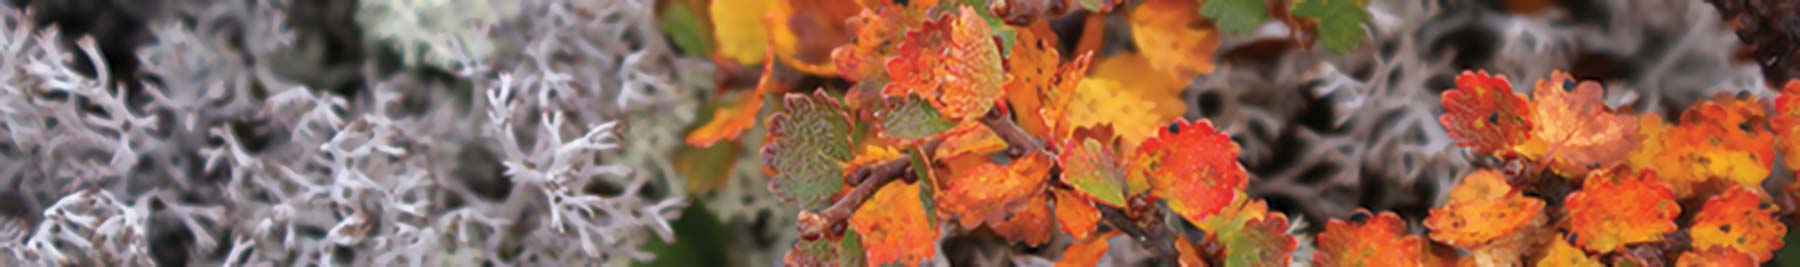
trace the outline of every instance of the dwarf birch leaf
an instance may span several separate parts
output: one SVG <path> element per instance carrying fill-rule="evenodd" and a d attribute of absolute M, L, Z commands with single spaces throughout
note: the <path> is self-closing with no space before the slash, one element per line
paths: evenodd
<path fill-rule="evenodd" d="M 894 96 L 921 95 L 949 119 L 958 120 L 984 115 L 1004 94 L 1000 88 L 1005 80 L 1000 51 L 992 36 L 992 31 L 986 20 L 969 7 L 963 5 L 956 14 L 944 14 L 919 26 L 906 34 L 905 42 L 900 44 L 898 55 L 886 62 L 887 73 L 893 82 L 884 89 L 884 94 Z"/>
<path fill-rule="evenodd" d="M 1791 167 L 1800 166 L 1800 80 L 1790 80 L 1783 88 L 1780 94 L 1775 101 L 1773 115 L 1770 126 L 1777 138 L 1775 148 L 1783 154 L 1785 165 Z"/>
<path fill-rule="evenodd" d="M 1567 196 L 1564 203 L 1566 223 L 1576 245 L 1594 253 L 1605 253 L 1614 251 L 1625 245 L 1660 240 L 1663 235 L 1674 231 L 1677 227 L 1673 220 L 1679 213 L 1681 208 L 1675 199 L 1673 191 L 1656 177 L 1655 172 L 1645 171 L 1635 175 L 1625 168 L 1616 168 L 1609 171 L 1593 172 L 1587 176 L 1581 190 Z"/>
<path fill-rule="evenodd" d="M 1063 169 L 1063 181 L 1068 183 L 1077 191 L 1092 198 L 1096 201 L 1112 207 L 1125 207 L 1125 178 L 1126 170 L 1121 166 L 1116 158 L 1114 150 L 1107 147 L 1098 140 L 1086 138 L 1081 138 L 1078 143 L 1066 145 L 1062 153 L 1058 155 L 1059 164 Z"/>
<path fill-rule="evenodd" d="M 1139 49 L 1151 62 L 1155 68 L 1182 77 L 1190 77 L 1196 74 L 1211 73 L 1215 67 L 1213 54 L 1219 47 L 1218 31 L 1195 11 L 1200 3 L 1190 0 L 1151 0 L 1141 4 L 1131 12 L 1129 19 L 1133 40 Z M 1261 0 L 1219 0 L 1224 2 L 1237 1 L 1256 1 L 1260 4 Z"/>
<path fill-rule="evenodd" d="M 852 159 L 849 135 L 852 127 L 849 115 L 842 110 L 835 99 L 820 90 L 812 94 L 788 94 L 784 100 L 784 112 L 771 115 L 768 123 L 770 131 L 762 151 L 765 173 L 771 175 L 770 191 L 785 202 L 794 202 L 805 209 L 822 206 L 829 196 L 843 189 L 844 163 Z"/>
<path fill-rule="evenodd" d="M 713 37 L 718 41 L 716 53 L 720 56 L 733 60 L 741 64 L 753 64 L 764 60 L 769 42 L 768 31 L 762 21 L 772 6 L 772 2 L 767 0 L 714 0 L 709 7 L 713 25 Z"/>
<path fill-rule="evenodd" d="M 914 143 L 926 138 L 933 137 L 956 126 L 956 123 L 944 119 L 937 109 L 925 101 L 914 97 L 902 97 L 886 96 L 883 104 L 876 107 L 875 116 L 880 122 L 878 131 L 881 137 L 902 143 Z"/>
<path fill-rule="evenodd" d="M 1752 267 L 1759 266 L 1758 260 L 1750 254 L 1734 250 L 1722 248 L 1712 248 L 1708 249 L 1697 249 L 1682 253 L 1674 266 L 1681 267 Z"/>
<path fill-rule="evenodd" d="M 1033 194 L 1024 206 L 1005 215 L 1005 219 L 997 223 L 989 223 L 996 234 L 1014 243 L 1019 243 L 1033 247 L 1045 244 L 1055 231 L 1053 212 L 1050 206 L 1050 194 Z"/>
<path fill-rule="evenodd" d="M 750 93 L 736 95 L 738 102 L 718 101 L 720 107 L 715 110 L 710 121 L 688 134 L 685 141 L 689 144 L 695 146 L 711 146 L 721 140 L 736 140 L 741 133 L 755 126 L 757 119 L 764 105 L 764 96 L 770 93 L 780 92 L 782 85 L 773 79 L 774 68 L 773 61 L 765 60 L 763 64 L 763 73 L 759 80 L 757 87 Z"/>
<path fill-rule="evenodd" d="M 1372 214 L 1365 210 L 1358 210 L 1348 221 L 1334 218 L 1328 221 L 1324 231 L 1317 236 L 1317 250 L 1314 254 L 1314 264 L 1325 267 L 1348 266 L 1393 266 L 1400 267 L 1423 266 L 1427 259 L 1425 242 L 1421 237 L 1407 235 L 1404 222 L 1393 212 L 1383 212 L 1378 215 Z"/>
<path fill-rule="evenodd" d="M 1263 24 L 1267 17 L 1267 6 L 1266 1 L 1260 0 L 1210 0 L 1205 2 L 1199 9 L 1199 13 L 1211 19 L 1222 30 L 1233 33 L 1240 33 L 1247 32 Z"/>
<path fill-rule="evenodd" d="M 1709 198 L 1701 210 L 1693 218 L 1693 223 L 1688 229 L 1692 240 L 1691 245 L 1698 250 L 1713 248 L 1723 248 L 1748 253 L 1760 262 L 1765 262 L 1772 259 L 1773 252 L 1781 247 L 1787 231 L 1786 227 L 1776 216 L 1777 207 L 1771 203 L 1764 202 L 1756 191 L 1742 187 L 1733 187 L 1720 194 Z"/>
<path fill-rule="evenodd" d="M 1551 241 L 1552 243 L 1545 256 L 1537 261 L 1537 266 L 1544 267 L 1600 267 L 1604 266 L 1599 261 L 1588 255 L 1584 251 L 1569 244 L 1565 235 L 1559 234 L 1555 240 Z"/>
<path fill-rule="evenodd" d="M 1520 153 L 1527 157 L 1546 161 L 1561 174 L 1577 177 L 1592 170 L 1605 168 L 1625 162 L 1629 154 L 1639 143 L 1641 136 L 1634 130 L 1638 121 L 1636 117 L 1625 114 L 1616 114 L 1604 103 L 1601 86 L 1596 82 L 1590 81 L 1578 83 L 1563 71 L 1555 71 L 1548 78 L 1538 81 L 1533 92 L 1532 135 Z"/>
<path fill-rule="evenodd" d="M 1331 51 L 1341 54 L 1352 51 L 1361 45 L 1366 35 L 1362 25 L 1370 19 L 1370 14 L 1365 8 L 1368 0 L 1295 0 L 1290 10 L 1293 15 L 1299 18 L 1312 20 L 1317 22 L 1317 28 L 1318 40 Z"/>
<path fill-rule="evenodd" d="M 1199 224 L 1208 217 L 1214 215 L 1240 197 L 1247 184 L 1248 172 L 1236 161 L 1240 149 L 1225 133 L 1214 128 L 1210 121 L 1204 120 L 1190 124 L 1184 119 L 1178 119 L 1140 146 L 1135 159 L 1145 167 L 1134 171 L 1143 172 L 1149 184 L 1152 195 L 1166 200 L 1171 209 L 1191 223 Z"/>
<path fill-rule="evenodd" d="M 966 228 L 973 228 L 985 222 L 990 224 L 1002 222 L 1010 212 L 1030 203 L 1033 197 L 1040 193 L 1047 180 L 1050 160 L 1043 153 L 1032 153 L 1003 165 L 992 162 L 987 153 L 966 155 L 942 160 L 946 169 L 938 177 L 937 204 L 940 210 L 954 216 L 959 225 Z"/>
<path fill-rule="evenodd" d="M 1532 126 L 1529 120 L 1530 106 L 1524 97 L 1513 92 L 1511 86 L 1504 76 L 1491 76 L 1485 72 L 1475 72 L 1465 71 L 1456 78 L 1457 88 L 1443 92 L 1441 99 L 1446 111 L 1439 118 L 1447 133 L 1459 146 L 1468 148 L 1479 154 L 1493 154 L 1525 141 Z"/>
<path fill-rule="evenodd" d="M 862 236 L 862 246 L 867 249 L 868 260 L 871 265 L 882 265 L 896 262 L 908 265 L 915 265 L 920 261 L 935 254 L 938 231 L 930 226 L 923 204 L 918 196 L 923 183 L 908 184 L 904 182 L 891 182 L 884 186 L 851 216 L 850 223 L 854 230 Z"/>
<path fill-rule="evenodd" d="M 1765 102 L 1758 99 L 1739 99 L 1726 95 L 1718 95 L 1714 99 L 1703 101 L 1692 106 L 1681 115 L 1681 125 L 1668 128 L 1643 126 L 1644 131 L 1655 129 L 1662 131 L 1648 133 L 1658 136 L 1656 140 L 1646 140 L 1645 148 L 1633 152 L 1634 166 L 1652 169 L 1674 188 L 1678 197 L 1685 198 L 1697 192 L 1710 192 L 1717 187 L 1705 187 L 1715 180 L 1752 188 L 1760 188 L 1762 181 L 1770 175 L 1775 155 L 1775 138 L 1765 123 L 1768 119 Z"/>
<path fill-rule="evenodd" d="M 1451 192 L 1451 200 L 1442 207 L 1432 209 L 1424 224 L 1431 229 L 1430 237 L 1435 240 L 1466 249 L 1475 250 L 1498 238 L 1515 234 L 1523 227 L 1543 217 L 1542 213 L 1545 203 L 1540 200 L 1524 196 L 1511 188 L 1499 173 L 1489 170 L 1480 170 L 1466 176 Z"/>
<path fill-rule="evenodd" d="M 1088 198 L 1066 190 L 1052 190 L 1055 197 L 1055 218 L 1063 231 L 1078 239 L 1086 238 L 1095 230 L 1101 217 L 1098 210 Z"/>
<path fill-rule="evenodd" d="M 1055 266 L 1060 267 L 1071 266 L 1096 266 L 1101 258 L 1111 248 L 1108 239 L 1118 233 L 1114 232 L 1109 234 L 1096 235 L 1086 238 L 1078 238 L 1080 240 L 1068 246 L 1064 251 L 1061 259 L 1056 262 Z"/>

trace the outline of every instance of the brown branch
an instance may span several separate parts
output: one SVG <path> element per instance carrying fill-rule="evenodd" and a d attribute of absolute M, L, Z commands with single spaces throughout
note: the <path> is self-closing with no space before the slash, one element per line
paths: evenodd
<path fill-rule="evenodd" d="M 995 108 L 979 118 L 979 122 L 985 125 L 999 137 L 1007 143 L 1009 147 L 1007 151 L 1008 155 L 1015 158 L 1022 156 L 1030 152 L 1040 152 L 1055 157 L 1055 153 L 1048 150 L 1044 141 L 1027 133 L 1012 120 L 1007 112 L 999 108 Z"/>
<path fill-rule="evenodd" d="M 1140 212 L 1142 217 L 1135 221 L 1126 210 L 1102 205 L 1095 205 L 1101 213 L 1103 222 L 1134 238 L 1147 248 L 1162 262 L 1168 264 L 1176 263 L 1179 258 L 1179 253 L 1175 248 L 1175 232 L 1163 223 L 1163 213 L 1161 209 L 1150 209 L 1146 212 Z"/>
<path fill-rule="evenodd" d="M 889 182 L 900 181 L 911 183 L 918 181 L 909 156 L 869 165 L 853 170 L 845 179 L 848 184 L 855 186 L 851 191 L 828 207 L 817 212 L 809 211 L 802 211 L 798 219 L 798 227 L 804 240 L 814 240 L 820 237 L 825 237 L 835 240 L 841 237 L 851 214 Z M 931 141 L 921 145 L 916 153 L 935 150 L 942 141 Z"/>

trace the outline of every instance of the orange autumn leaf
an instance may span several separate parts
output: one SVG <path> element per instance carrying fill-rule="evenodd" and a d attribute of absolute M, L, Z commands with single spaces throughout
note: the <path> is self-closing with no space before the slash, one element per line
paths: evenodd
<path fill-rule="evenodd" d="M 1542 267 L 1599 267 L 1604 266 L 1596 259 L 1587 255 L 1584 251 L 1569 244 L 1565 235 L 1559 234 L 1556 239 L 1548 250 L 1545 256 L 1537 261 L 1537 266 Z"/>
<path fill-rule="evenodd" d="M 1102 215 L 1092 202 L 1087 198 L 1066 190 L 1052 190 L 1055 197 L 1055 217 L 1063 232 L 1068 233 L 1073 237 L 1079 239 L 1085 238 L 1095 230 Z"/>
<path fill-rule="evenodd" d="M 1385 212 L 1375 215 L 1366 210 L 1359 209 L 1348 221 L 1334 218 L 1328 221 L 1324 231 L 1317 236 L 1317 250 L 1314 254 L 1314 265 L 1323 267 L 1382 266 L 1402 267 L 1423 266 L 1427 259 L 1425 241 L 1421 237 L 1406 235 L 1405 224 L 1395 213 Z"/>
<path fill-rule="evenodd" d="M 883 66 L 887 58 L 897 53 L 897 46 L 905 37 L 907 28 L 920 23 L 926 19 L 926 12 L 929 6 L 921 4 L 903 5 L 885 1 L 878 1 L 878 3 L 862 3 L 866 8 L 846 22 L 848 28 L 854 35 L 848 44 L 837 47 L 831 51 L 831 58 L 840 75 L 848 81 L 863 81 L 868 79 L 885 80 Z"/>
<path fill-rule="evenodd" d="M 969 154 L 953 158 L 945 158 L 940 161 L 946 164 L 945 169 L 934 174 L 941 179 L 934 180 L 938 183 L 935 197 L 939 210 L 951 214 L 958 224 L 966 228 L 973 228 L 984 222 L 995 223 L 1003 221 L 1010 212 L 1028 204 L 1032 197 L 1039 194 L 1046 183 L 1050 160 L 1043 153 L 1032 153 L 1003 165 L 995 163 L 985 154 Z"/>
<path fill-rule="evenodd" d="M 1656 136 L 1656 140 L 1645 140 L 1646 146 L 1632 153 L 1633 166 L 1652 169 L 1675 188 L 1678 197 L 1685 198 L 1696 192 L 1713 192 L 1722 184 L 1733 184 L 1760 189 L 1761 182 L 1770 174 L 1775 156 L 1775 138 L 1765 123 L 1768 117 L 1764 101 L 1757 99 L 1741 99 L 1722 94 L 1712 99 L 1695 104 L 1681 115 L 1681 124 L 1673 127 L 1658 125 L 1643 127 L 1647 134 Z"/>
<path fill-rule="evenodd" d="M 1109 234 L 1095 235 L 1088 238 L 1077 238 L 1081 240 L 1069 245 L 1064 251 L 1061 258 L 1055 264 L 1056 267 L 1075 266 L 1096 266 L 1101 258 L 1110 248 L 1108 241 L 1112 236 L 1117 234 L 1117 232 L 1107 233 Z"/>
<path fill-rule="evenodd" d="M 1529 118 L 1532 124 L 1530 137 L 1520 150 L 1524 156 L 1546 162 L 1554 169 L 1564 175 L 1580 175 L 1596 168 L 1603 168 L 1625 162 L 1626 157 L 1638 144 L 1640 137 L 1635 130 L 1638 121 L 1636 117 L 1625 114 L 1617 114 L 1604 103 L 1602 86 L 1593 81 L 1578 82 L 1565 72 L 1555 71 L 1548 77 L 1537 82 L 1533 92 L 1532 111 Z"/>
<path fill-rule="evenodd" d="M 941 134 L 942 143 L 933 153 L 934 157 L 943 158 L 956 158 L 971 154 L 978 154 L 985 155 L 1005 149 L 1007 146 L 1004 140 L 982 124 L 970 121 L 959 125 Z"/>
<path fill-rule="evenodd" d="M 773 61 L 765 58 L 763 65 L 763 73 L 756 88 L 746 95 L 738 95 L 742 99 L 735 105 L 723 105 L 715 111 L 711 121 L 689 133 L 685 141 L 690 145 L 702 147 L 711 146 L 721 140 L 736 140 L 742 132 L 755 126 L 759 114 L 763 107 L 765 94 L 779 92 L 783 86 L 773 79 L 774 68 Z"/>
<path fill-rule="evenodd" d="M 1591 173 L 1587 176 L 1581 190 L 1567 196 L 1564 203 L 1566 224 L 1576 244 L 1591 252 L 1602 253 L 1611 252 L 1629 244 L 1660 240 L 1662 236 L 1677 229 L 1674 219 L 1679 213 L 1681 208 L 1675 199 L 1672 189 L 1658 179 L 1653 171 L 1644 171 L 1634 174 L 1627 168 L 1622 167 Z"/>
<path fill-rule="evenodd" d="M 1777 138 L 1775 148 L 1785 156 L 1784 161 L 1786 166 L 1800 166 L 1800 80 L 1790 80 L 1785 85 L 1775 101 L 1773 115 L 1770 126 Z"/>
<path fill-rule="evenodd" d="M 1713 248 L 1709 249 L 1697 249 L 1682 253 L 1674 266 L 1681 267 L 1750 267 L 1759 266 L 1758 261 L 1750 254 L 1728 249 L 1718 248 Z"/>
<path fill-rule="evenodd" d="M 920 198 L 920 187 L 925 185 L 921 183 L 908 184 L 903 182 L 893 182 L 885 185 L 850 217 L 850 225 L 862 238 L 863 248 L 867 250 L 868 262 L 872 267 L 894 262 L 911 265 L 936 254 L 937 230 L 932 228 Z"/>
<path fill-rule="evenodd" d="M 996 224 L 991 222 L 990 226 L 996 234 L 1014 243 L 1021 243 L 1028 246 L 1039 246 L 1049 241 L 1051 234 L 1055 232 L 1053 227 L 1055 218 L 1052 217 L 1052 210 L 1050 206 L 1050 198 L 1048 194 L 1037 194 L 1032 196 L 1025 206 L 1006 215 L 1004 220 Z"/>
<path fill-rule="evenodd" d="M 1208 262 L 1207 257 L 1195 243 L 1188 239 L 1186 235 L 1178 235 L 1175 246 L 1178 254 L 1178 262 L 1180 266 L 1187 267 L 1204 267 L 1208 266 Z"/>
<path fill-rule="evenodd" d="M 1442 93 L 1442 101 L 1446 111 L 1438 120 L 1458 146 L 1466 147 L 1479 154 L 1492 154 L 1524 142 L 1532 128 L 1530 117 L 1531 106 L 1522 95 L 1513 92 L 1510 84 L 1503 75 L 1493 77 L 1484 71 L 1478 72 L 1465 71 L 1456 78 L 1457 88 Z"/>
<path fill-rule="evenodd" d="M 905 40 L 898 47 L 898 55 L 884 63 L 891 81 L 884 90 L 884 94 L 895 96 L 918 95 L 926 99 L 946 117 L 957 120 L 982 116 L 1005 94 L 1001 89 L 1005 76 L 998 46 L 985 19 L 968 6 L 963 6 L 954 14 L 941 14 L 938 18 L 925 22 L 907 33 Z"/>
<path fill-rule="evenodd" d="M 1748 253 L 1760 262 L 1771 260 L 1773 252 L 1783 246 L 1783 238 L 1787 231 L 1786 227 L 1775 215 L 1777 209 L 1772 203 L 1764 202 L 1756 191 L 1742 187 L 1734 187 L 1708 199 L 1702 209 L 1693 218 L 1694 222 L 1689 229 L 1693 247 L 1697 249 L 1722 248 Z"/>
<path fill-rule="evenodd" d="M 1057 49 L 1055 37 L 1045 22 L 1040 21 L 1033 24 L 1029 30 L 1018 31 L 1017 40 L 1011 51 L 1008 62 L 1008 79 L 1005 85 L 1006 99 L 1013 109 L 1019 126 L 1028 133 L 1038 137 L 1054 140 L 1066 137 L 1074 128 L 1064 118 L 1070 102 L 1074 97 L 1074 92 L 1087 72 L 1091 54 L 1083 54 L 1065 63 L 1059 63 L 1061 58 Z M 1051 36 L 1039 37 L 1047 34 Z"/>
<path fill-rule="evenodd" d="M 1184 119 L 1177 119 L 1139 147 L 1135 159 L 1143 168 L 1135 168 L 1133 175 L 1143 176 L 1149 184 L 1152 195 L 1166 200 L 1169 207 L 1191 223 L 1200 224 L 1208 217 L 1216 214 L 1239 198 L 1247 185 L 1248 173 L 1237 160 L 1240 149 L 1225 133 L 1214 128 L 1211 122 L 1204 119 L 1191 124 Z"/>
<path fill-rule="evenodd" d="M 770 47 L 779 61 L 800 71 L 816 75 L 828 76 L 836 74 L 831 55 L 833 49 L 850 41 L 852 33 L 846 24 L 846 20 L 859 14 L 862 7 L 853 1 L 829 0 L 772 0 L 776 2 L 764 20 L 770 35 Z"/>
<path fill-rule="evenodd" d="M 1181 77 L 1189 77 L 1212 72 L 1215 66 L 1213 54 L 1219 47 L 1218 31 L 1209 21 L 1198 12 L 1201 2 L 1188 0 L 1150 0 L 1141 4 L 1130 12 L 1129 21 L 1133 40 L 1138 47 L 1157 69 Z"/>
<path fill-rule="evenodd" d="M 1543 218 L 1542 211 L 1545 205 L 1543 201 L 1523 195 L 1512 188 L 1501 174 L 1490 170 L 1479 170 L 1466 176 L 1451 192 L 1451 200 L 1442 207 L 1432 209 L 1424 224 L 1431 230 L 1430 237 L 1435 240 L 1465 249 L 1475 250 L 1482 247 L 1495 239 L 1516 234 L 1523 228 Z"/>

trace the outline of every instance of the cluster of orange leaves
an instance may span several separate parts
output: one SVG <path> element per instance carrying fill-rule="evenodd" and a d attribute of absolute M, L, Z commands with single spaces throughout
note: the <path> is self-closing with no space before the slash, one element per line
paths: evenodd
<path fill-rule="evenodd" d="M 1770 176 L 1777 150 L 1792 159 L 1800 149 L 1796 122 L 1800 122 L 1800 81 L 1788 82 L 1774 103 L 1746 95 L 1720 95 L 1690 106 L 1674 124 L 1655 114 L 1632 114 L 1628 108 L 1615 108 L 1604 102 L 1602 86 L 1592 81 L 1579 81 L 1559 71 L 1536 83 L 1529 96 L 1515 92 L 1505 77 L 1467 71 L 1456 79 L 1457 88 L 1443 93 L 1444 114 L 1439 119 L 1457 144 L 1481 155 L 1495 157 L 1526 169 L 1509 175 L 1485 169 L 1469 174 L 1450 194 L 1450 200 L 1424 220 L 1432 240 L 1471 252 L 1461 263 L 1513 265 L 1531 262 L 1541 266 L 1598 266 L 1608 264 L 1676 262 L 1680 266 L 1753 266 L 1770 260 L 1787 232 L 1775 202 L 1791 198 L 1799 187 L 1778 188 L 1766 193 L 1762 182 Z M 1545 195 L 1542 184 L 1562 184 L 1579 189 L 1566 195 Z M 1534 197 L 1522 194 L 1528 191 L 1539 192 Z"/>
<path fill-rule="evenodd" d="M 1244 192 L 1252 178 L 1238 161 L 1239 148 L 1226 133 L 1206 120 L 1188 122 L 1178 96 L 1190 75 L 1209 72 L 1217 32 L 1197 14 L 1194 0 L 1151 0 L 1129 11 L 1131 26 L 1144 55 L 1125 53 L 1093 61 L 1099 31 L 1086 31 L 1069 56 L 1043 19 L 1024 25 L 1005 24 L 980 1 L 914 0 L 902 5 L 887 1 L 715 0 L 714 6 L 767 12 L 761 18 L 745 19 L 767 35 L 759 55 L 741 47 L 720 50 L 721 65 L 762 61 L 762 77 L 750 94 L 718 108 L 709 122 L 691 132 L 686 141 L 695 146 L 713 146 L 763 124 L 769 131 L 761 150 L 772 193 L 806 211 L 819 211 L 843 200 L 859 185 L 846 177 L 888 161 L 908 160 L 915 179 L 889 181 L 853 211 L 842 234 L 801 241 L 786 258 L 791 266 L 917 264 L 938 254 L 938 242 L 945 233 L 991 234 L 1027 246 L 1044 246 L 1056 234 L 1076 240 L 1059 254 L 1058 265 L 1095 265 L 1121 230 L 1103 226 L 1104 210 L 1122 211 L 1129 219 L 1152 217 L 1142 205 L 1160 205 L 1200 231 L 1179 235 L 1174 245 L 1184 266 L 1286 266 L 1300 242 L 1286 216 Z M 1321 266 L 1413 266 L 1484 265 L 1596 266 L 1604 261 L 1644 260 L 1625 252 L 1630 247 L 1669 241 L 1668 236 L 1686 224 L 1692 249 L 1679 254 L 1679 262 L 1766 262 L 1786 231 L 1769 200 L 1773 195 L 1758 187 L 1771 170 L 1777 147 L 1786 154 L 1800 149 L 1800 82 L 1789 84 L 1770 115 L 1763 100 L 1723 97 L 1697 104 L 1672 124 L 1653 114 L 1636 115 L 1607 106 L 1598 83 L 1576 81 L 1560 71 L 1535 85 L 1529 98 L 1514 91 L 1507 80 L 1482 73 L 1465 73 L 1443 97 L 1446 113 L 1439 119 L 1457 144 L 1474 152 L 1528 165 L 1581 189 L 1552 201 L 1525 194 L 1520 177 L 1486 170 L 1469 173 L 1423 223 L 1429 234 L 1409 234 L 1405 222 L 1394 213 L 1361 211 L 1347 219 L 1331 219 L 1316 239 L 1312 261 Z M 777 72 L 787 70 L 853 82 L 847 89 L 792 93 Z M 1046 148 L 1013 155 L 1007 140 L 982 117 L 996 112 Z M 1691 221 L 1676 224 L 1685 200 L 1705 201 Z M 763 106 L 764 96 L 782 96 L 780 105 Z M 756 37 L 720 34 L 720 39 Z"/>

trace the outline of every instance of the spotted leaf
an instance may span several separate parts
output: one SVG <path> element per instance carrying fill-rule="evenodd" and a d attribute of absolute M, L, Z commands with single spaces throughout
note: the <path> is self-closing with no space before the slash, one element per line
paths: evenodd
<path fill-rule="evenodd" d="M 1437 119 L 1458 146 L 1466 147 L 1479 154 L 1492 154 L 1525 141 L 1532 127 L 1529 118 L 1531 107 L 1524 97 L 1512 91 L 1510 83 L 1503 76 L 1491 76 L 1484 71 L 1480 72 L 1465 71 L 1456 78 L 1457 88 L 1445 91 L 1441 99 L 1447 112 Z"/>
<path fill-rule="evenodd" d="M 1583 184 L 1581 190 L 1567 196 L 1564 202 L 1566 224 L 1576 244 L 1591 252 L 1602 253 L 1615 251 L 1625 245 L 1660 240 L 1663 235 L 1674 231 L 1677 227 L 1673 220 L 1679 213 L 1681 208 L 1675 199 L 1673 191 L 1656 177 L 1655 172 L 1645 171 L 1634 174 L 1627 168 L 1617 168 L 1607 171 L 1589 173 Z"/>
<path fill-rule="evenodd" d="M 1693 223 L 1688 230 L 1692 240 L 1691 245 L 1700 250 L 1711 248 L 1724 248 L 1749 253 L 1760 263 L 1772 259 L 1773 252 L 1783 246 L 1783 238 L 1787 231 L 1786 226 L 1775 216 L 1777 209 L 1772 203 L 1764 202 L 1758 192 L 1742 187 L 1733 187 L 1720 194 L 1711 197 L 1693 218 Z"/>
<path fill-rule="evenodd" d="M 1232 203 L 1242 195 L 1247 183 L 1248 172 L 1236 161 L 1240 149 L 1225 133 L 1214 128 L 1210 121 L 1204 120 L 1191 124 L 1184 119 L 1178 119 L 1140 146 L 1135 159 L 1142 167 L 1134 171 L 1146 178 L 1152 195 L 1166 200 L 1171 209 L 1192 223 L 1198 224 Z"/>

